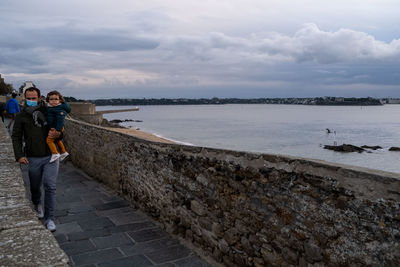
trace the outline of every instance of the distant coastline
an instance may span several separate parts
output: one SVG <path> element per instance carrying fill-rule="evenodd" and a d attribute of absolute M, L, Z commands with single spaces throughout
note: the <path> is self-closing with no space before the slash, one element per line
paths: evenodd
<path fill-rule="evenodd" d="M 300 98 L 223 98 L 200 98 L 196 99 L 184 98 L 162 98 L 158 99 L 152 98 L 132 99 L 126 98 L 102 99 L 90 100 L 83 100 L 72 97 L 67 97 L 66 100 L 72 102 L 89 102 L 98 106 L 115 105 L 113 106 L 146 105 L 206 105 L 211 104 L 215 105 L 224 104 L 284 104 L 307 105 L 324 105 L 347 106 L 366 106 L 390 104 L 400 104 L 400 99 L 381 99 L 369 97 L 362 98 L 328 97 Z"/>

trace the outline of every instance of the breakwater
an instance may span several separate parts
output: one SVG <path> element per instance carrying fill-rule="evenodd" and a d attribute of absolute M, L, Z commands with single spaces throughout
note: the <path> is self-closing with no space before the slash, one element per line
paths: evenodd
<path fill-rule="evenodd" d="M 55 238 L 43 225 L 38 219 L 36 214 L 30 206 L 30 202 L 27 198 L 21 171 L 19 164 L 15 161 L 11 139 L 3 123 L 0 120 L 0 224 L 0 266 L 68 266 L 69 259 L 64 252 L 60 248 Z"/>
<path fill-rule="evenodd" d="M 151 142 L 75 120 L 67 120 L 65 140 L 74 165 L 118 191 L 135 205 L 158 219 L 168 231 L 184 238 L 226 266 L 269 266 L 318 264 L 329 266 L 398 266 L 400 262 L 400 175 L 298 158 Z"/>

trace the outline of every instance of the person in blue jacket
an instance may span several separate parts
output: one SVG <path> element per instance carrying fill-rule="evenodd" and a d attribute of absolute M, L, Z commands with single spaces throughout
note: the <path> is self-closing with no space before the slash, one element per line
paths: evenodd
<path fill-rule="evenodd" d="M 54 129 L 58 132 L 64 132 L 64 123 L 65 117 L 71 110 L 70 106 L 66 103 L 62 95 L 57 91 L 52 91 L 47 94 L 46 102 L 48 102 L 47 113 L 47 125 L 50 130 L 54 130 Z M 61 139 L 54 139 L 48 136 L 46 141 L 52 153 L 51 157 L 50 162 L 55 162 L 59 157 L 61 161 L 66 158 L 70 154 L 66 150 L 64 145 Z M 58 151 L 55 142 L 60 150 L 60 154 Z"/>
<path fill-rule="evenodd" d="M 4 108 L 4 109 L 3 113 L 7 113 L 9 118 L 11 119 L 9 123 L 6 127 L 10 129 L 11 126 L 14 121 L 16 114 L 20 112 L 19 104 L 17 100 L 16 99 L 17 93 L 13 92 L 12 94 L 12 98 L 8 100 Z"/>

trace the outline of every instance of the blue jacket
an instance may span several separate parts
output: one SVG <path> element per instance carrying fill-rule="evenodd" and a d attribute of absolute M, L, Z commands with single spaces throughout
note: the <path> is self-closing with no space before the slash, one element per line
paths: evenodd
<path fill-rule="evenodd" d="M 4 109 L 10 114 L 15 114 L 20 112 L 19 104 L 17 100 L 14 98 L 12 98 L 8 100 Z"/>
<path fill-rule="evenodd" d="M 52 107 L 53 106 L 48 106 L 47 109 L 47 126 L 50 128 L 54 128 L 58 131 L 61 132 L 61 131 L 64 126 L 64 121 L 65 117 L 71 110 L 70 106 L 66 103 L 61 103 L 60 105 Z"/>

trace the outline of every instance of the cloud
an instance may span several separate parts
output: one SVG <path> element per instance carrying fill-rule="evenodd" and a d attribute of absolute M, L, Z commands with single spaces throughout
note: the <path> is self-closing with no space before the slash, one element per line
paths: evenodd
<path fill-rule="evenodd" d="M 269 33 L 264 36 L 259 36 L 255 35 L 248 38 L 238 37 L 232 37 L 222 33 L 211 33 L 207 36 L 181 36 L 165 40 L 160 43 L 160 49 L 165 50 L 171 57 L 188 58 L 191 60 L 204 61 L 220 61 L 228 63 L 248 61 L 253 62 L 270 62 L 275 63 L 291 61 L 300 63 L 305 62 L 314 62 L 320 64 L 332 64 L 336 63 L 351 64 L 362 62 L 385 60 L 394 61 L 399 61 L 400 57 L 400 39 L 394 40 L 388 43 L 377 40 L 374 37 L 363 32 L 359 32 L 347 29 L 343 29 L 333 32 L 329 32 L 321 30 L 314 24 L 306 24 L 303 28 L 298 31 L 292 36 L 286 35 L 279 33 Z"/>
<path fill-rule="evenodd" d="M 17 33 L 13 32 L 5 32 L 2 37 L 2 41 L 0 41 L 0 47 L 9 48 L 23 49 L 41 47 L 47 47 L 59 49 L 98 51 L 123 51 L 139 49 L 152 49 L 156 48 L 158 44 L 154 39 L 132 35 L 120 30 L 99 28 L 99 29 L 86 30 L 68 26 L 59 26 L 57 27 L 49 27 L 40 29 L 26 28 Z"/>

